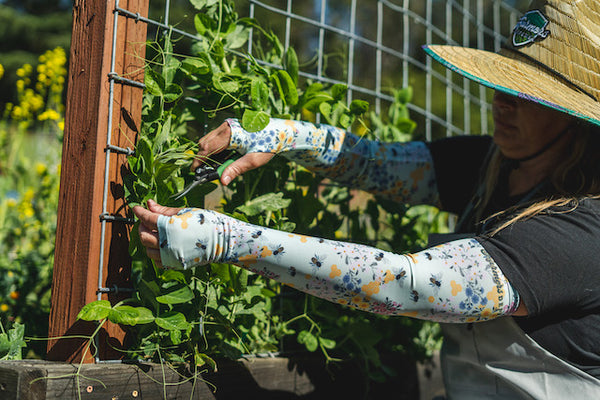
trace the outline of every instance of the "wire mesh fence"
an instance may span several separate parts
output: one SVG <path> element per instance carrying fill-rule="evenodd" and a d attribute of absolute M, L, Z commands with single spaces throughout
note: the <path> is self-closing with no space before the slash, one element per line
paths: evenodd
<path fill-rule="evenodd" d="M 302 66 L 300 74 L 304 78 L 325 83 L 343 83 L 349 87 L 349 99 L 358 98 L 367 100 L 375 105 L 375 112 L 379 113 L 386 102 L 392 101 L 390 89 L 411 86 L 415 89 L 415 97 L 409 107 L 420 128 L 418 132 L 427 140 L 459 134 L 489 134 L 489 90 L 451 73 L 427 57 L 420 47 L 424 44 L 446 44 L 461 45 L 497 51 L 510 32 L 520 14 L 529 1 L 525 0 L 417 0 L 313 0 L 309 1 L 289 0 L 244 0 L 237 3 L 239 13 L 267 24 L 282 40 L 285 47 L 293 46 L 298 53 Z M 148 24 L 157 29 L 173 26 L 173 31 L 187 40 L 201 40 L 193 28 L 193 7 L 189 4 L 184 14 L 173 15 L 171 8 L 178 3 L 188 3 L 175 0 L 152 0 Z M 253 41 L 249 40 L 248 47 L 239 51 L 253 54 Z"/>

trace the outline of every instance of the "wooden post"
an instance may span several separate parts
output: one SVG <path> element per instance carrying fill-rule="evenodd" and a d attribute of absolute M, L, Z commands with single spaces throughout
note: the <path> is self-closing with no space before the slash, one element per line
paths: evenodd
<path fill-rule="evenodd" d="M 147 16 L 148 0 L 75 0 L 73 8 L 73 26 L 68 85 L 58 213 L 58 220 L 52 291 L 52 305 L 49 324 L 49 337 L 80 335 L 90 335 L 95 328 L 94 324 L 77 322 L 76 316 L 84 305 L 98 299 L 98 288 L 129 288 L 130 262 L 128 251 L 129 226 L 122 222 L 105 222 L 103 276 L 99 277 L 101 254 L 103 195 L 109 116 L 109 97 L 114 18 L 116 4 L 121 8 L 143 16 Z M 117 21 L 116 52 L 114 72 L 120 77 L 143 83 L 146 33 L 146 23 L 119 15 Z M 133 148 L 141 119 L 142 88 L 115 82 L 110 144 L 121 148 Z M 109 187 L 106 211 L 109 216 L 127 217 L 127 212 L 123 197 L 122 175 L 126 172 L 127 155 L 111 150 L 109 154 Z M 64 339 L 50 340 L 47 355 L 48 360 L 75 362 L 82 360 L 86 339 Z M 106 327 L 98 354 L 101 359 L 117 359 L 121 356 L 109 349 L 123 344 L 125 333 L 115 325 Z M 129 295 L 122 292 L 102 294 L 102 298 L 115 302 Z M 84 362 L 93 362 L 93 357 L 87 353 Z"/>

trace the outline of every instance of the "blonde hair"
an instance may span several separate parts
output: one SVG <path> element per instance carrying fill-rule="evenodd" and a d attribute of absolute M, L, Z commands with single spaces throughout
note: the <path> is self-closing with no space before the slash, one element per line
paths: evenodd
<path fill-rule="evenodd" d="M 532 199 L 535 201 L 527 206 L 518 205 L 485 218 L 486 221 L 504 214 L 508 215 L 514 214 L 488 234 L 492 236 L 518 221 L 527 219 L 544 212 L 552 207 L 573 206 L 564 212 L 569 212 L 575 209 L 582 198 L 600 198 L 600 128 L 589 124 L 577 123 L 574 128 L 573 137 L 565 152 L 567 156 L 562 162 L 558 164 L 549 177 L 551 185 L 554 189 L 554 194 L 543 198 Z M 499 178 L 501 167 L 507 160 L 502 154 L 499 149 L 495 148 L 489 162 L 483 183 L 483 195 L 475 204 L 475 211 L 476 221 L 482 221 L 483 213 L 490 201 Z"/>

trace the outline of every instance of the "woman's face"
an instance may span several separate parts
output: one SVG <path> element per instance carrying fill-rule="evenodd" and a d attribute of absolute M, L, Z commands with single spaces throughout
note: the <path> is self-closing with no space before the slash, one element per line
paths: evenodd
<path fill-rule="evenodd" d="M 513 159 L 521 159 L 533 155 L 563 132 L 571 123 L 573 117 L 545 106 L 523 99 L 496 91 L 493 100 L 492 107 L 495 126 L 494 135 L 494 141 L 505 157 Z"/>

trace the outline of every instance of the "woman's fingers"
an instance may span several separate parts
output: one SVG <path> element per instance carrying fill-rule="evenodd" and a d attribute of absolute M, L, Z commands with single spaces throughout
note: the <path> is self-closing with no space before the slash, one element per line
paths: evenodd
<path fill-rule="evenodd" d="M 204 160 L 219 153 L 228 148 L 231 136 L 231 130 L 228 123 L 224 122 L 220 126 L 203 137 L 199 140 L 198 145 L 199 147 L 197 155 L 198 157 L 192 162 L 192 169 L 195 169 L 203 164 Z"/>
<path fill-rule="evenodd" d="M 159 249 L 159 239 L 158 232 L 145 226 L 142 222 L 139 227 L 139 234 L 141 243 L 147 248 Z"/>
<path fill-rule="evenodd" d="M 170 216 L 175 215 L 182 209 L 180 208 L 169 207 L 163 206 L 161 205 L 152 200 L 148 200 L 147 205 L 148 203 L 148 210 L 154 213 L 156 213 L 161 215 Z"/>
<path fill-rule="evenodd" d="M 145 246 L 148 257 L 152 259 L 158 267 L 162 267 L 160 252 L 160 247 L 157 223 L 159 216 L 162 215 L 169 216 L 177 214 L 180 210 L 180 208 L 165 207 L 152 200 L 148 200 L 148 209 L 140 206 L 134 206 L 133 211 L 140 221 L 139 232 L 140 240 L 143 246 Z"/>
<path fill-rule="evenodd" d="M 272 153 L 248 153 L 228 166 L 223 172 L 221 178 L 221 182 L 223 185 L 227 185 L 236 177 L 248 171 L 262 166 L 268 163 L 273 158 L 274 154 Z"/>
<path fill-rule="evenodd" d="M 137 216 L 140 221 L 141 225 L 145 226 L 149 230 L 153 231 L 157 229 L 157 224 L 158 218 L 160 214 L 149 210 L 143 207 L 139 206 L 135 206 L 133 209 L 134 214 Z"/>
<path fill-rule="evenodd" d="M 231 137 L 231 129 L 228 123 L 226 121 L 217 128 L 209 133 L 201 139 L 198 144 L 199 145 L 198 156 L 192 164 L 192 170 L 201 166 L 205 159 L 209 158 L 227 149 L 229 145 Z M 228 166 L 223 172 L 221 176 L 221 184 L 227 185 L 238 176 L 248 171 L 264 165 L 270 161 L 275 154 L 269 153 L 264 153 L 252 152 L 245 155 Z"/>

